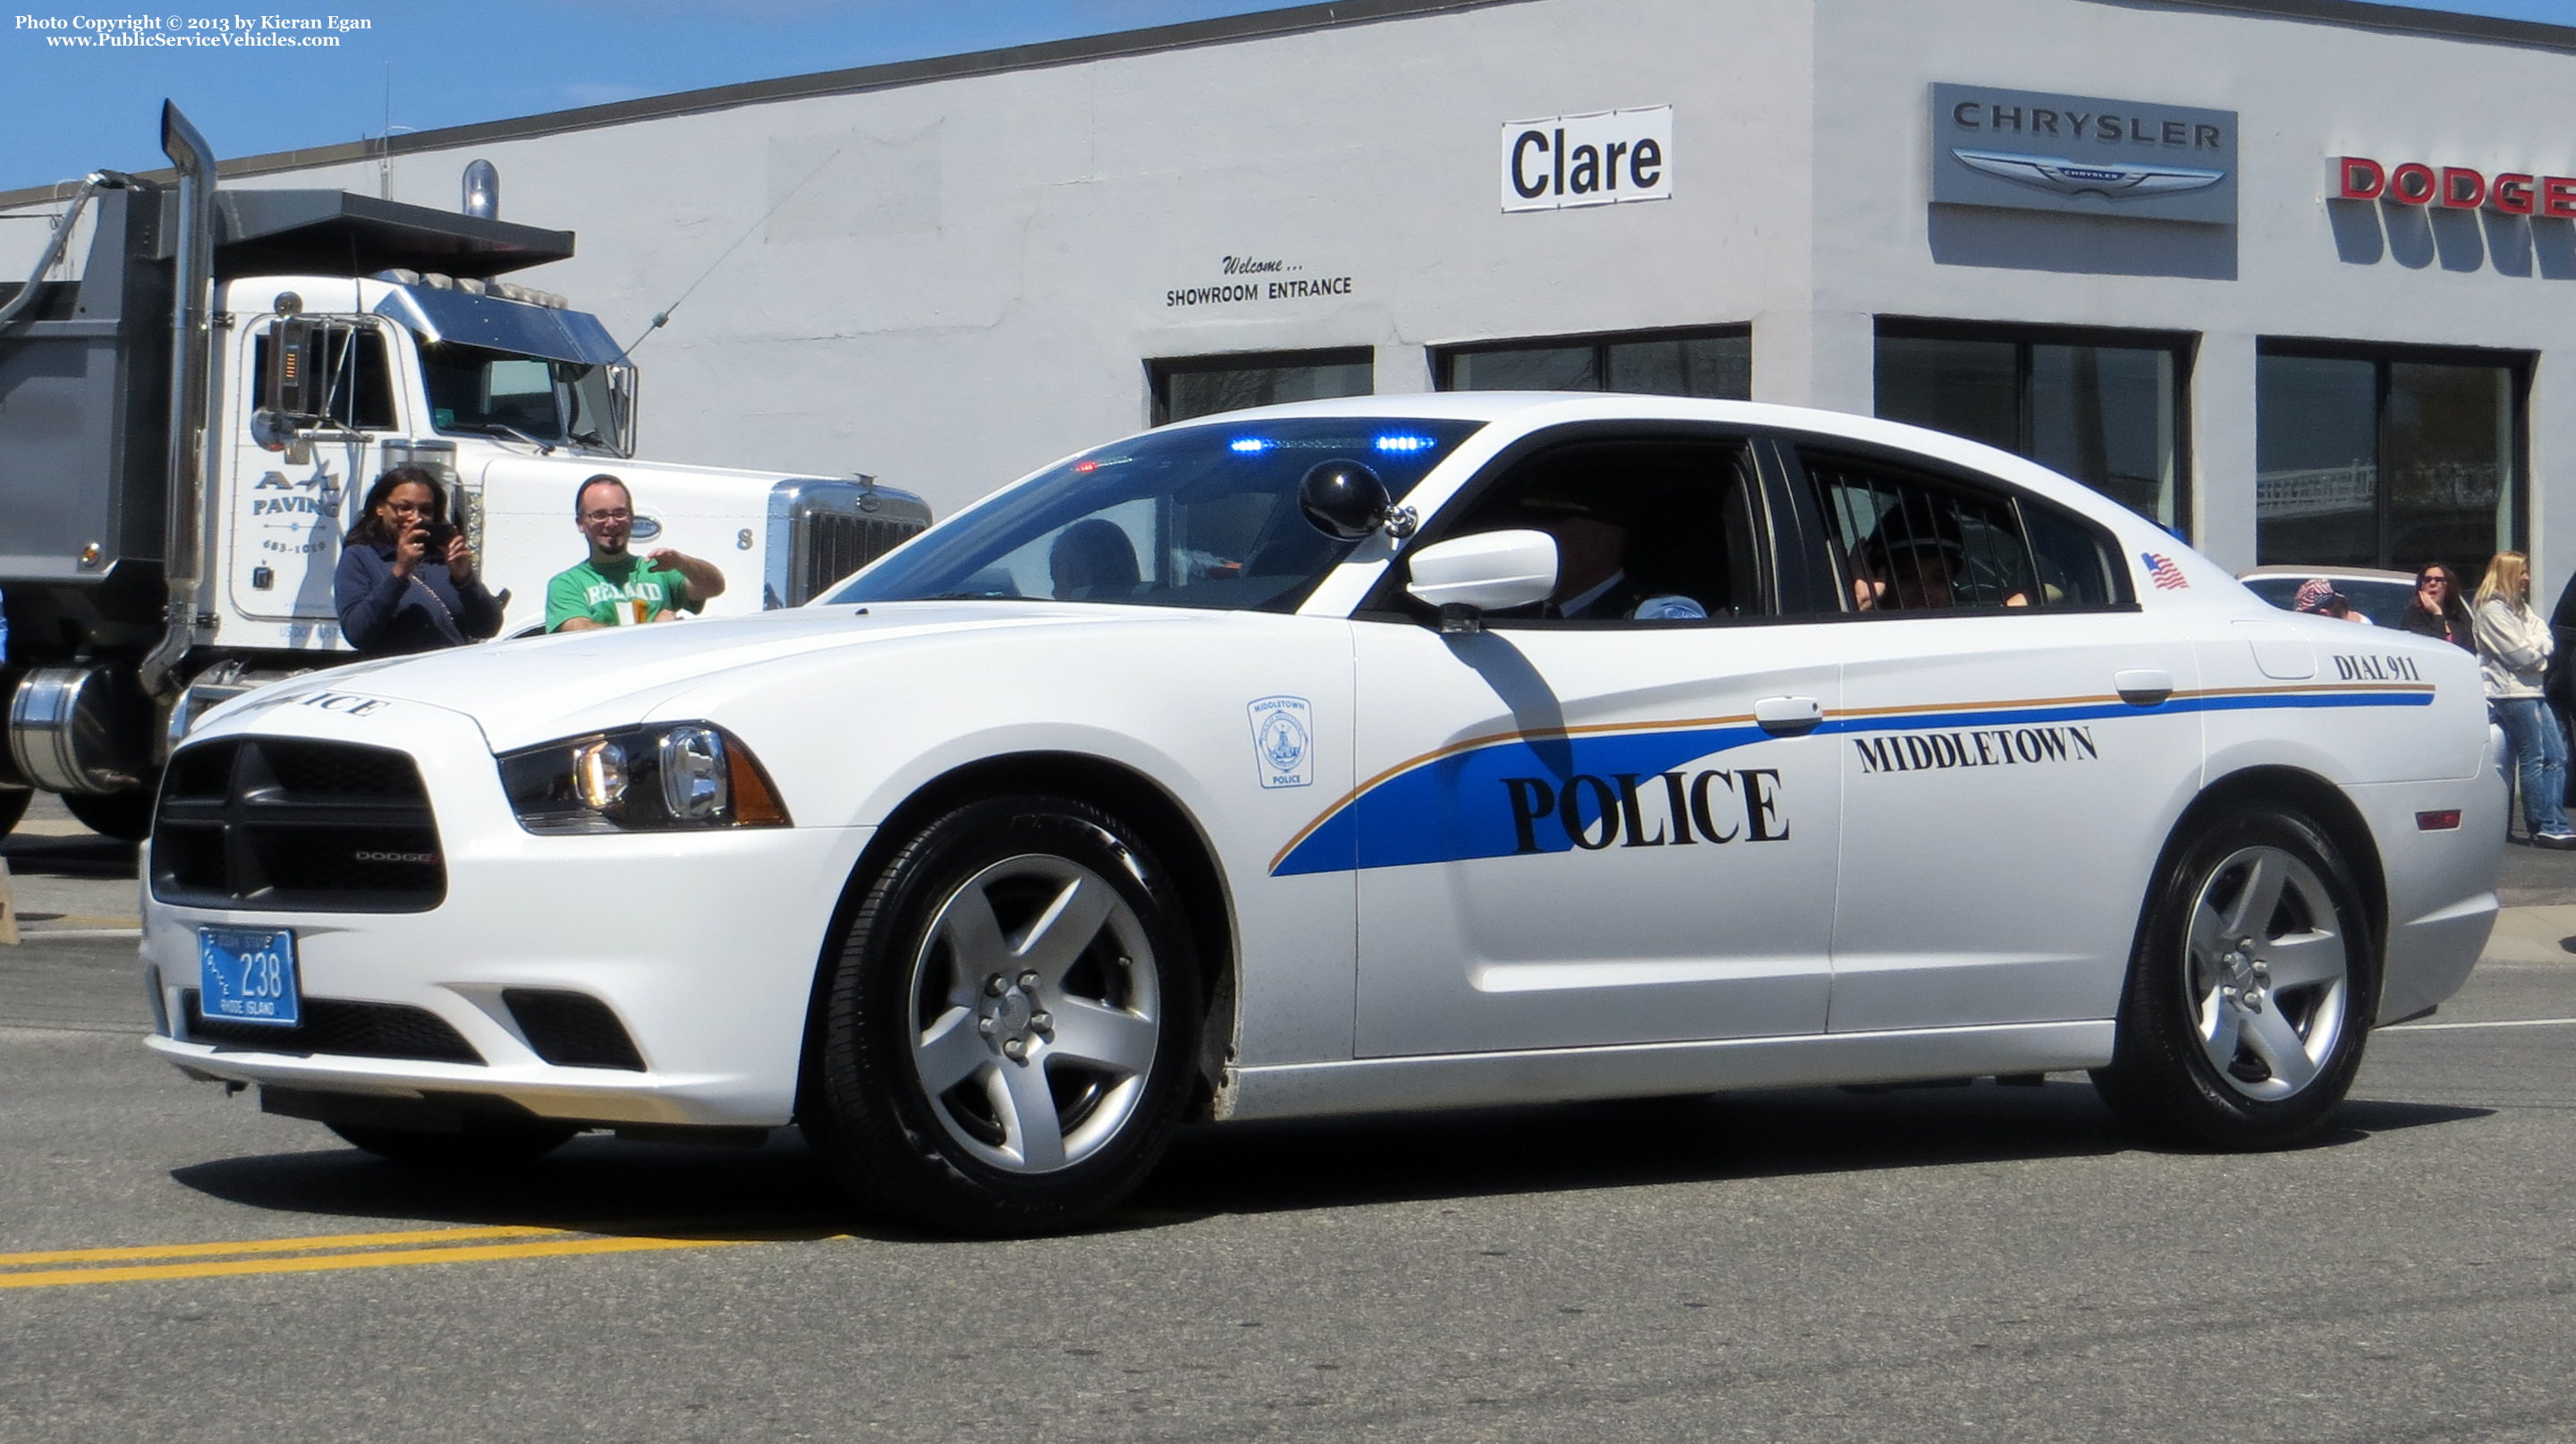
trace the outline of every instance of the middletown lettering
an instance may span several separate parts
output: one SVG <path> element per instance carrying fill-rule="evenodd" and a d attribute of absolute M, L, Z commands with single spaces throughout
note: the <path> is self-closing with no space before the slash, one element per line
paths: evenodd
<path fill-rule="evenodd" d="M 2100 759 L 2099 751 L 2087 727 L 2068 726 L 1980 729 L 1853 738 L 1863 774 L 2090 761 Z"/>

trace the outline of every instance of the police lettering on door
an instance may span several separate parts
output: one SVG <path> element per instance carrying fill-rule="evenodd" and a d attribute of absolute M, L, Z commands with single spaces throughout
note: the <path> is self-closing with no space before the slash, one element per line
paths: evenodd
<path fill-rule="evenodd" d="M 1542 776 L 1502 778 L 1513 822 L 1517 853 L 1604 849 L 1616 844 L 1628 847 L 1782 841 L 1790 836 L 1781 808 L 1779 771 L 1770 768 L 1673 770 L 1648 777 L 1626 772 L 1608 778 L 1576 773 L 1558 786 Z"/>

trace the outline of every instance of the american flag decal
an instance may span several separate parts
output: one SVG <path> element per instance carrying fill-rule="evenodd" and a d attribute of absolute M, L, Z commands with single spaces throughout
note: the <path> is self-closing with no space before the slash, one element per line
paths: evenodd
<path fill-rule="evenodd" d="M 2190 584 L 2176 564 L 2168 557 L 2153 553 L 2141 553 L 2142 557 L 2148 567 L 2153 585 L 2159 589 L 2186 589 Z"/>

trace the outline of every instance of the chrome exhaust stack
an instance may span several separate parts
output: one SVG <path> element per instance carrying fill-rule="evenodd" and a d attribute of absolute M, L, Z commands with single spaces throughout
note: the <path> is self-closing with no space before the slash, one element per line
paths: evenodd
<path fill-rule="evenodd" d="M 168 413 L 169 463 L 163 557 L 166 591 L 164 635 L 140 665 L 138 678 L 145 693 L 158 699 L 175 693 L 178 669 L 194 641 L 203 571 L 205 490 L 218 437 L 208 425 L 213 257 L 216 235 L 214 156 L 203 137 L 174 105 L 165 101 L 162 117 L 162 147 L 179 173 L 172 372 Z"/>

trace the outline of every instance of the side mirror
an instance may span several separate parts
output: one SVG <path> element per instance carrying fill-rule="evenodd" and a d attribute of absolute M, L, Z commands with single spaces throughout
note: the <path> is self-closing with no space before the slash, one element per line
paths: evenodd
<path fill-rule="evenodd" d="M 312 426 L 322 419 L 326 363 L 323 353 L 323 327 L 311 319 L 298 316 L 281 319 L 271 330 L 269 364 L 262 406 L 272 416 L 271 425 L 283 431 Z"/>
<path fill-rule="evenodd" d="M 618 362 L 607 369 L 611 397 L 613 431 L 609 438 L 616 453 L 623 457 L 635 456 L 640 379 L 636 366 Z"/>
<path fill-rule="evenodd" d="M 1440 610 L 1444 632 L 1476 631 L 1482 611 L 1510 608 L 1543 601 L 1556 589 L 1559 560 L 1555 539 L 1542 531 L 1513 529 L 1462 536 L 1421 549 L 1408 557 L 1408 594 Z"/>
<path fill-rule="evenodd" d="M 1306 519 L 1319 530 L 1340 541 L 1357 541 L 1371 535 L 1387 520 L 1391 497 L 1383 481 L 1367 466 L 1352 460 L 1323 461 L 1306 472 L 1300 483 L 1299 504 Z"/>

